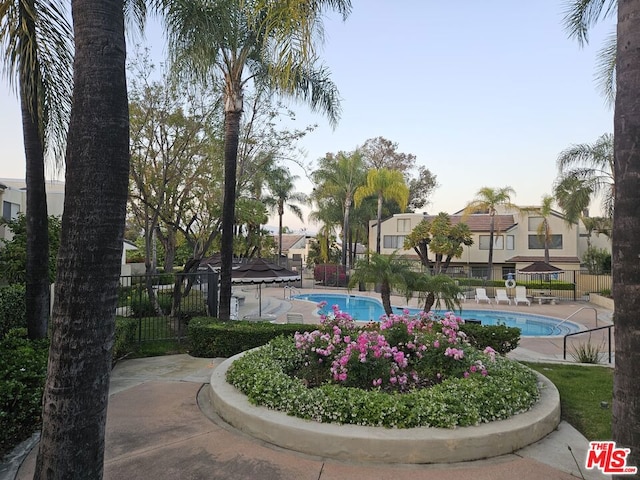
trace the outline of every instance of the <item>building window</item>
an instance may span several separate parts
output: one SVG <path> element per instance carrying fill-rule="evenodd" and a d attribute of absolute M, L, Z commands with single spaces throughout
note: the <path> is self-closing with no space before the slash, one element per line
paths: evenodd
<path fill-rule="evenodd" d="M 529 217 L 528 220 L 528 231 L 530 231 L 537 232 L 540 226 L 544 220 L 543 217 L 537 216 L 533 216 L 535 217 Z"/>
<path fill-rule="evenodd" d="M 490 235 L 479 235 L 479 250 L 489 250 L 490 240 Z M 504 250 L 504 237 L 501 235 L 494 235 L 494 250 Z"/>
<path fill-rule="evenodd" d="M 383 240 L 383 248 L 402 249 L 404 244 L 405 236 L 403 235 L 384 235 Z"/>
<path fill-rule="evenodd" d="M 534 250 L 544 249 L 544 239 L 539 237 L 538 235 L 528 235 L 528 243 L 529 249 Z M 562 234 L 552 234 L 550 240 L 549 245 L 549 249 L 563 249 L 563 241 Z"/>
<path fill-rule="evenodd" d="M 509 250 L 515 250 L 515 236 L 513 235 L 507 235 L 506 238 L 506 249 Z"/>
<path fill-rule="evenodd" d="M 409 219 L 398 219 L 397 222 L 397 231 L 400 232 L 410 232 L 411 230 L 411 220 Z"/>
<path fill-rule="evenodd" d="M 17 218 L 20 211 L 20 205 L 11 202 L 3 201 L 3 206 L 2 217 L 6 220 L 13 220 Z"/>

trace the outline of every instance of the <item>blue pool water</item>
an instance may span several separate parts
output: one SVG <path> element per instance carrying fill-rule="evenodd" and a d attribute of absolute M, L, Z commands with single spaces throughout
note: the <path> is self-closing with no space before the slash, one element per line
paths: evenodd
<path fill-rule="evenodd" d="M 484 325 L 494 325 L 503 324 L 507 326 L 521 328 L 521 336 L 539 336 L 566 335 L 580 330 L 580 326 L 572 322 L 565 322 L 557 328 L 557 325 L 563 320 L 537 315 L 514 312 L 483 310 L 471 310 L 463 309 L 461 316 L 464 320 L 472 319 L 479 320 Z M 317 304 L 323 301 L 328 302 L 325 311 L 331 311 L 332 305 L 338 305 L 340 310 L 350 314 L 354 319 L 364 321 L 377 320 L 385 313 L 380 301 L 373 298 L 352 295 L 316 293 L 317 294 L 303 294 L 292 297 L 299 300 L 305 300 Z M 399 314 L 404 310 L 400 307 L 394 307 L 394 311 Z M 421 309 L 409 309 L 410 313 L 419 313 Z"/>

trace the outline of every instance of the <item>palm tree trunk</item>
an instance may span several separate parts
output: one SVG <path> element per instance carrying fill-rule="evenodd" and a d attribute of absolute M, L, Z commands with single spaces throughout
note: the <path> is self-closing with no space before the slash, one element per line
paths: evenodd
<path fill-rule="evenodd" d="M 284 211 L 283 201 L 281 200 L 280 200 L 278 205 L 279 225 L 279 232 L 278 255 L 278 260 L 277 264 L 280 265 L 280 263 L 282 255 L 282 244 L 283 226 L 282 222 Z"/>
<path fill-rule="evenodd" d="M 431 310 L 432 307 L 435 302 L 435 296 L 433 292 L 428 292 L 425 298 L 425 303 L 423 309 L 424 312 L 427 313 Z"/>
<path fill-rule="evenodd" d="M 26 316 L 28 335 L 31 339 L 46 338 L 50 307 L 49 254 L 48 219 L 45 183 L 44 148 L 38 120 L 39 104 L 39 69 L 29 72 L 24 65 L 20 70 L 20 96 L 26 167 L 26 195 L 27 199 L 26 220 Z M 31 15 L 24 14 L 25 5 L 20 1 L 20 18 L 27 25 L 27 29 L 35 38 L 35 25 Z M 28 2 L 28 8 L 34 9 L 33 0 Z"/>
<path fill-rule="evenodd" d="M 378 196 L 377 211 L 377 222 L 376 245 L 376 253 L 380 254 L 381 250 L 381 227 L 382 215 L 383 197 L 380 193 Z"/>
<path fill-rule="evenodd" d="M 129 177 L 129 123 L 125 66 L 124 9 L 122 0 L 72 0 L 75 47 L 73 103 L 68 140 L 66 163 L 66 188 L 61 240 L 57 266 L 56 297 L 52 321 L 52 334 L 47 377 L 43 401 L 43 426 L 34 479 L 101 479 L 103 473 L 104 441 L 115 317 Z"/>
<path fill-rule="evenodd" d="M 348 239 L 349 225 L 349 221 L 351 202 L 351 196 L 347 195 L 345 199 L 345 204 L 343 225 L 342 232 L 342 243 L 341 262 L 343 267 L 346 267 L 347 263 Z"/>
<path fill-rule="evenodd" d="M 488 266 L 488 270 L 487 279 L 490 280 L 492 279 L 493 267 L 493 249 L 494 239 L 495 219 L 494 214 L 491 214 L 490 225 L 490 242 L 489 249 Z"/>
<path fill-rule="evenodd" d="M 385 313 L 389 316 L 392 314 L 392 310 L 390 298 L 391 292 L 391 288 L 389 282 L 382 282 L 380 287 L 381 299 Z"/>
<path fill-rule="evenodd" d="M 224 175 L 225 179 L 222 220 L 221 253 L 220 292 L 219 317 L 222 320 L 229 320 L 232 288 L 231 280 L 233 256 L 233 231 L 235 212 L 237 156 L 239 139 L 240 121 L 242 108 L 225 111 L 225 164 Z"/>
<path fill-rule="evenodd" d="M 612 420 L 612 434 L 619 447 L 629 448 L 630 452 L 627 458 L 627 465 L 640 467 L 640 436 L 638 430 L 640 423 L 640 384 L 637 380 L 637 370 L 640 363 L 640 266 L 640 218 L 637 213 L 640 202 L 640 190 L 637 185 L 640 174 L 640 150 L 638 146 L 640 135 L 640 105 L 637 100 L 640 83 L 640 25 L 637 20 L 640 16 L 640 0 L 618 1 L 617 52 L 616 75 L 617 86 L 614 123 L 615 175 L 615 196 L 613 240 L 613 294 L 615 306 L 615 363 Z M 615 478 L 625 478 L 629 475 L 621 475 Z"/>

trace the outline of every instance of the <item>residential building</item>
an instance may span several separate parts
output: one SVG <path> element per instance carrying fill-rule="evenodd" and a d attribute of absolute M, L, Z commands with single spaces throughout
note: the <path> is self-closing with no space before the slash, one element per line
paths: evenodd
<path fill-rule="evenodd" d="M 543 219 L 540 215 L 530 210 L 510 209 L 499 209 L 495 219 L 493 262 L 494 267 L 493 278 L 505 278 L 508 273 L 516 271 L 536 261 L 544 261 L 544 243 L 536 232 Z M 468 225 L 473 237 L 473 246 L 463 246 L 463 252 L 461 256 L 452 260 L 449 272 L 481 277 L 487 276 L 491 216 L 487 214 L 477 214 L 465 215 L 462 210 L 450 215 L 452 224 L 463 222 Z M 580 270 L 579 229 L 577 224 L 568 224 L 561 212 L 553 211 L 548 219 L 552 233 L 550 249 L 550 263 L 564 270 Z M 397 250 L 399 254 L 419 259 L 415 251 L 403 249 L 405 237 L 423 220 L 433 220 L 435 216 L 419 213 L 403 213 L 384 219 L 381 224 L 381 254 L 389 254 Z M 377 220 L 372 220 L 369 226 L 370 245 L 375 245 L 377 230 Z M 429 251 L 432 261 L 435 256 Z"/>

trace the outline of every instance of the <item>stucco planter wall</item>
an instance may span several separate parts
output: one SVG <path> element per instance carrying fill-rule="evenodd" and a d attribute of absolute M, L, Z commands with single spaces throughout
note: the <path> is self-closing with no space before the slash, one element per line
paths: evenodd
<path fill-rule="evenodd" d="M 614 303 L 613 299 L 594 293 L 589 293 L 590 303 L 612 310 L 614 310 Z"/>
<path fill-rule="evenodd" d="M 542 386 L 540 400 L 528 411 L 507 419 L 477 426 L 452 429 L 432 428 L 392 429 L 320 423 L 296 418 L 277 411 L 251 405 L 246 396 L 225 381 L 227 369 L 240 354 L 225 361 L 214 370 L 210 382 L 212 406 L 219 416 L 234 427 L 254 437 L 281 447 L 308 454 L 348 461 L 390 463 L 442 463 L 475 460 L 510 453 L 539 440 L 555 430 L 560 420 L 560 403 L 558 391 L 548 379 L 539 374 L 539 380 Z"/>

